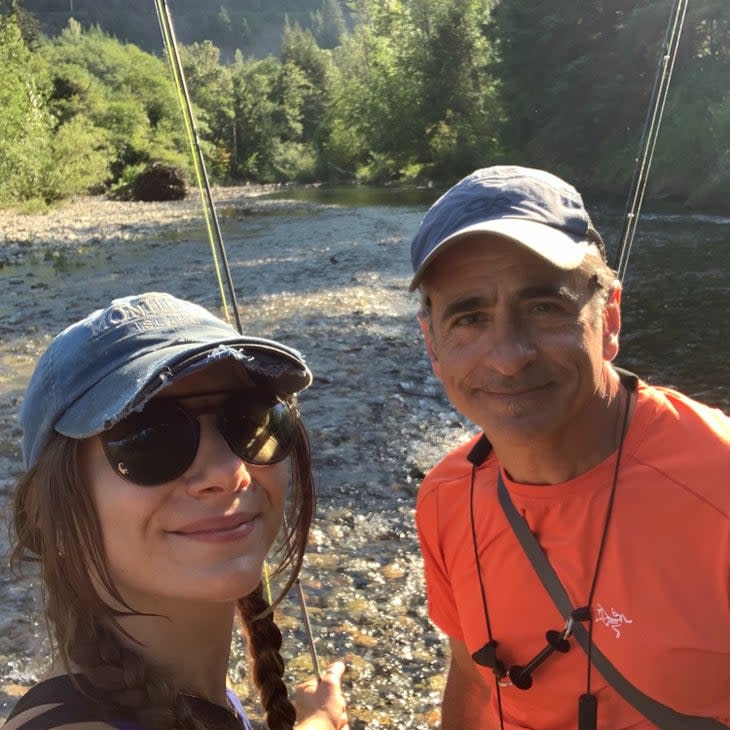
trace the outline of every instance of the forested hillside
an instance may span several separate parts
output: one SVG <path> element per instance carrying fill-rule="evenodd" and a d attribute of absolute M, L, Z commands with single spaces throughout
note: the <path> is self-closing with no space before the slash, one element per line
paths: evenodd
<path fill-rule="evenodd" d="M 395 0 L 347 0 L 347 20 L 338 0 L 312 3 L 290 1 L 300 14 L 286 12 L 286 2 L 236 3 L 236 7 L 284 13 L 277 54 L 258 57 L 241 50 L 228 58 L 204 27 L 192 0 L 170 0 L 176 26 L 189 24 L 198 31 L 197 41 L 180 33 L 182 59 L 211 175 L 216 182 L 314 180 L 449 182 L 479 166 L 507 161 L 549 168 L 585 188 L 626 196 L 674 0 Z M 162 52 L 127 42 L 119 31 L 81 23 L 84 0 L 65 0 L 75 11 L 58 35 L 45 35 L 29 1 L 0 0 L 0 168 L 0 205 L 35 198 L 50 201 L 81 191 L 122 193 L 139 172 L 155 161 L 190 169 L 177 99 Z M 695 208 L 730 210 L 730 1 L 692 0 L 689 5 L 650 180 L 649 196 L 673 198 Z M 246 36 L 226 5 L 221 5 L 231 21 L 232 47 L 244 48 Z M 142 3 L 107 0 L 105 10 L 124 7 L 131 19 Z M 155 17 L 148 12 L 141 24 L 151 36 L 158 32 Z"/>
<path fill-rule="evenodd" d="M 240 49 L 247 55 L 259 57 L 278 52 L 285 19 L 304 27 L 312 29 L 319 44 L 331 48 L 337 40 L 337 32 L 346 11 L 338 0 L 228 0 L 201 2 L 194 0 L 168 0 L 167 4 L 175 20 L 175 28 L 180 42 L 189 43 L 210 40 L 221 50 L 224 58 L 232 59 L 236 49 Z M 161 43 L 157 22 L 154 0 L 27 0 L 22 5 L 38 19 L 42 32 L 51 36 L 58 35 L 68 23 L 69 18 L 74 18 L 86 27 L 97 25 L 103 30 L 123 41 L 133 43 L 150 52 L 159 52 Z"/>

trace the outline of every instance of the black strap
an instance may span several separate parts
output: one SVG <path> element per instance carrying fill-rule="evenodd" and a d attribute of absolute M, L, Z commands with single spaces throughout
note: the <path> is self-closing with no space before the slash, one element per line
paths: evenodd
<path fill-rule="evenodd" d="M 79 692 L 67 674 L 59 674 L 58 676 L 45 679 L 32 687 L 16 702 L 9 716 L 8 720 L 30 709 L 44 705 L 64 705 L 71 708 L 82 705 L 87 709 L 92 702 Z"/>
<path fill-rule="evenodd" d="M 21 724 L 22 730 L 48 730 L 62 725 L 95 721 L 107 723 L 119 728 L 138 728 L 138 723 L 111 720 L 107 710 L 102 703 L 96 702 L 89 696 L 84 695 L 74 684 L 68 675 L 59 675 L 43 681 L 31 688 L 16 704 L 9 715 L 8 720 L 28 710 L 45 705 L 56 705 Z M 86 691 L 90 688 L 84 677 L 77 675 L 76 679 Z"/>
<path fill-rule="evenodd" d="M 71 724 L 94 722 L 106 723 L 118 729 L 141 730 L 139 725 L 131 723 L 120 723 L 116 721 L 109 721 L 105 714 L 91 711 L 89 707 L 61 704 L 35 716 L 19 725 L 19 730 L 52 730 L 61 726 Z"/>
<path fill-rule="evenodd" d="M 83 675 L 77 673 L 74 677 L 82 692 L 69 675 L 59 675 L 40 682 L 34 686 L 15 704 L 7 720 L 16 717 L 30 709 L 47 705 L 55 705 L 19 725 L 19 730 L 52 730 L 66 724 L 93 722 L 105 723 L 119 730 L 143 730 L 139 722 L 131 718 L 131 714 L 118 707 L 113 708 L 102 700 L 97 700 L 98 692 Z M 188 695 L 183 695 L 196 719 L 206 728 L 222 730 L 241 730 L 249 725 L 242 718 L 219 705 L 204 699 Z"/>
<path fill-rule="evenodd" d="M 592 663 L 621 696 L 650 721 L 662 730 L 728 730 L 728 726 L 711 718 L 686 715 L 682 714 L 644 694 L 626 679 L 594 644 L 591 648 Z M 498 471 L 498 498 L 506 516 L 525 553 L 566 622 L 574 610 L 568 595 L 535 537 L 524 519 L 517 511 L 511 500 L 500 473 Z M 588 654 L 589 640 L 588 632 L 582 624 L 576 622 L 573 627 L 573 632 L 581 648 Z"/>

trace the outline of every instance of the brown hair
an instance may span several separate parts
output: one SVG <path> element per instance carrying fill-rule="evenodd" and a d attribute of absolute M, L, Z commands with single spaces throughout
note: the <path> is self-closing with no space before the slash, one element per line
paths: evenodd
<path fill-rule="evenodd" d="M 56 434 L 34 467 L 21 476 L 16 486 L 12 521 L 16 539 L 11 555 L 11 563 L 18 572 L 26 562 L 40 564 L 47 622 L 54 652 L 59 656 L 71 676 L 71 663 L 79 666 L 94 692 L 113 711 L 139 722 L 142 727 L 202 729 L 181 692 L 166 675 L 143 659 L 142 655 L 121 642 L 118 616 L 138 613 L 125 602 L 114 585 L 106 564 L 99 520 L 81 468 L 79 441 Z M 295 711 L 288 699 L 283 679 L 285 663 L 279 652 L 283 638 L 273 618 L 273 609 L 294 584 L 302 563 L 315 506 L 310 448 L 306 431 L 300 421 L 291 460 L 291 487 L 282 539 L 275 556 L 279 558 L 271 577 L 290 571 L 282 592 L 270 607 L 264 598 L 261 584 L 253 593 L 237 601 L 248 642 L 252 677 L 260 695 L 270 730 L 291 730 L 295 721 Z M 94 585 L 95 579 L 125 610 L 114 610 L 102 600 Z"/>

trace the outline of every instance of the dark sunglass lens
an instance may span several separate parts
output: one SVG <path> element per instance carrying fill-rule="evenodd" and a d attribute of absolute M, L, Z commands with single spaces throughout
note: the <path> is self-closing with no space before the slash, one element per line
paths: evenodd
<path fill-rule="evenodd" d="M 126 480 L 144 486 L 156 486 L 173 480 L 182 475 L 193 462 L 198 446 L 199 433 L 197 421 L 186 414 L 182 409 L 170 404 L 158 404 L 152 403 L 140 413 L 131 415 L 102 435 L 105 453 L 114 470 Z"/>
<path fill-rule="evenodd" d="M 235 397 L 228 400 L 225 404 L 219 418 L 220 430 L 230 447 L 242 460 L 255 465 L 264 465 L 276 463 L 287 457 L 294 443 L 296 428 L 296 416 L 288 404 L 281 402 L 260 402 L 244 397 Z"/>

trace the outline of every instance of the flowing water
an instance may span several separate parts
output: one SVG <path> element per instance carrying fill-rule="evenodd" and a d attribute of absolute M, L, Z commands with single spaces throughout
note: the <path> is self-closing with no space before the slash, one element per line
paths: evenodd
<path fill-rule="evenodd" d="M 348 655 L 351 728 L 436 728 L 445 657 L 443 639 L 428 623 L 413 523 L 414 494 L 422 473 L 473 429 L 451 410 L 429 370 L 413 316 L 418 302 L 405 292 L 409 278 L 407 243 L 435 191 L 349 188 L 283 191 L 254 209 L 233 205 L 219 211 L 247 332 L 281 338 L 305 352 L 318 380 L 302 399 L 302 410 L 311 432 L 321 498 L 303 577 L 320 653 L 324 658 Z M 642 214 L 625 282 L 621 365 L 651 382 L 670 385 L 730 412 L 730 378 L 726 364 L 730 294 L 730 219 L 665 209 Z M 34 360 L 56 330 L 114 296 L 160 288 L 215 308 L 217 296 L 201 228 L 160 232 L 153 241 L 98 242 L 29 257 L 0 269 L 0 516 L 6 518 L 12 482 L 20 470 L 16 411 Z M 47 646 L 34 579 L 13 577 L 3 563 L 0 573 L 0 720 L 20 692 L 42 672 Z M 295 603 L 285 604 L 278 620 L 285 631 L 292 682 L 312 672 Z M 613 251 L 623 211 L 613 206 L 593 205 L 595 221 Z M 237 684 L 245 671 L 244 649 L 237 645 L 230 672 Z M 8 545 L 4 531 L 0 533 L 0 551 Z"/>

